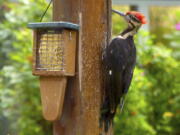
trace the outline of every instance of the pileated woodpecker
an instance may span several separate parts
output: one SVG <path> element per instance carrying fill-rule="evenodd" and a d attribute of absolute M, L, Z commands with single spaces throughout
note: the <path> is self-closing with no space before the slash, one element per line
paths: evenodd
<path fill-rule="evenodd" d="M 132 79 L 135 65 L 136 61 L 136 48 L 134 42 L 133 37 L 137 32 L 142 25 L 146 23 L 145 16 L 139 12 L 133 11 L 128 12 L 125 14 L 115 10 L 111 10 L 114 12 L 118 14 L 124 18 L 127 22 L 128 23 L 128 27 L 119 35 L 113 39 L 112 40 L 109 45 L 105 48 L 103 55 L 103 63 L 105 71 L 105 97 L 104 102 L 101 109 L 101 119 L 100 119 L 104 126 L 106 133 L 108 130 L 110 125 L 112 124 L 118 105 L 120 105 L 121 109 L 123 108 L 124 102 L 124 97 L 127 93 Z"/>

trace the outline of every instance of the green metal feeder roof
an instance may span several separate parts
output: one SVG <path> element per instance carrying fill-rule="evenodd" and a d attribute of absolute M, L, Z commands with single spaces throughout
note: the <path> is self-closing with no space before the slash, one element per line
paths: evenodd
<path fill-rule="evenodd" d="M 28 24 L 28 28 L 33 29 L 40 29 L 55 28 L 62 28 L 75 30 L 79 30 L 79 25 L 77 24 L 72 23 L 68 22 L 64 22 L 60 21 L 62 22 L 47 22 L 39 23 L 41 22 L 35 23 L 30 23 Z"/>

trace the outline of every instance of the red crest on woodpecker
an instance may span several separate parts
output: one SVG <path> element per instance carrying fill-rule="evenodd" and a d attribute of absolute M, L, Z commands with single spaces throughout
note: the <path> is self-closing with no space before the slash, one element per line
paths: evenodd
<path fill-rule="evenodd" d="M 142 13 L 135 11 L 130 11 L 126 13 L 126 15 L 130 14 L 134 15 L 137 19 L 139 19 L 142 24 L 146 24 L 147 22 L 144 15 Z"/>

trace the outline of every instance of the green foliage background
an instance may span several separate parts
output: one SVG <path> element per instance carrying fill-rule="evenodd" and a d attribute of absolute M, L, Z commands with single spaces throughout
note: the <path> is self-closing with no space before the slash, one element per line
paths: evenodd
<path fill-rule="evenodd" d="M 172 24 L 174 25 L 178 19 L 180 20 L 180 13 L 177 9 L 172 12 L 179 16 L 175 20 L 168 24 L 172 26 L 167 29 L 158 26 L 157 28 L 154 21 L 155 15 L 152 13 L 152 24 L 153 26 L 151 34 L 141 31 L 136 37 L 136 41 L 138 54 L 137 63 L 133 80 L 131 87 L 127 96 L 125 106 L 123 112 L 119 111 L 115 118 L 115 126 L 114 135 L 179 135 L 180 117 L 180 73 L 179 50 L 178 50 L 180 42 L 179 38 L 180 32 L 173 29 Z M 27 29 L 27 23 L 30 22 L 38 21 L 40 18 L 47 5 L 46 0 L 21 0 L 17 3 L 13 3 L 6 0 L 0 0 L 0 71 L 0 135 L 36 135 L 51 135 L 51 125 L 42 119 L 38 81 L 37 78 L 31 75 L 31 65 L 32 37 L 31 30 Z M 113 15 L 113 32 L 116 36 L 125 27 L 125 23 L 118 15 Z M 50 12 L 45 16 L 45 21 L 51 20 Z M 128 7 L 120 7 L 121 10 L 127 11 Z M 168 16 L 166 17 L 162 16 L 163 20 L 168 20 Z M 164 35 L 159 38 L 159 34 Z M 168 33 L 169 29 L 172 33 Z M 160 9 L 157 9 L 160 13 Z"/>
<path fill-rule="evenodd" d="M 1 60 L 0 67 L 0 104 L 0 135 L 34 135 L 36 134 L 41 135 L 45 135 L 51 134 L 51 129 L 50 124 L 43 120 L 41 113 L 41 109 L 40 100 L 38 81 L 37 77 L 33 77 L 31 71 L 32 40 L 32 31 L 27 28 L 27 23 L 30 22 L 39 21 L 40 17 L 47 6 L 46 0 L 25 0 L 18 0 L 18 2 L 10 2 L 6 0 L 3 1 L 1 0 L 0 6 L 1 10 L 0 23 L 0 62 Z M 48 13 L 45 19 L 50 18 L 50 13 Z"/>

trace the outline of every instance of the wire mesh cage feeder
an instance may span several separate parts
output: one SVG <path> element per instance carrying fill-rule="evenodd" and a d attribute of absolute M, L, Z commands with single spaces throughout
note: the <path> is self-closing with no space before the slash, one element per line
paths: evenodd
<path fill-rule="evenodd" d="M 67 22 L 48 22 L 46 23 L 29 23 L 28 26 L 29 28 L 33 29 L 34 36 L 33 51 L 33 75 L 40 76 L 40 83 L 41 97 L 43 108 L 43 114 L 46 120 L 50 120 L 51 121 L 56 120 L 60 117 L 62 110 L 63 105 L 66 86 L 67 76 L 75 76 L 75 60 L 76 54 L 77 36 L 77 32 L 79 28 L 79 25 Z"/>
<path fill-rule="evenodd" d="M 75 58 L 76 38 L 76 31 L 78 30 L 79 26 L 76 24 L 69 23 L 65 22 L 51 22 L 49 23 L 31 23 L 27 26 L 30 26 L 28 27 L 34 29 L 34 34 L 33 59 L 34 59 L 33 66 L 33 73 L 34 75 L 45 76 L 73 76 L 75 73 Z"/>

